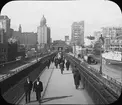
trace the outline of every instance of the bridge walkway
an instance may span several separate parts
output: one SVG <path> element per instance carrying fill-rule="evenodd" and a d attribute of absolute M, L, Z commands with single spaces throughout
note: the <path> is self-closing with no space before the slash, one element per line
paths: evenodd
<path fill-rule="evenodd" d="M 64 72 L 62 75 L 60 69 L 55 67 L 53 62 L 52 65 L 51 63 L 49 70 L 47 67 L 45 70 L 42 74 L 41 76 L 40 74 L 40 79 L 43 83 L 44 91 L 42 93 L 42 103 L 40 104 L 94 104 L 94 103 L 89 95 L 85 89 L 82 89 L 82 83 L 80 83 L 80 85 L 78 89 L 75 88 L 73 76 L 72 72 L 72 68 L 70 68 L 68 72 L 65 67 Z M 39 104 L 37 100 L 36 102 L 36 97 L 35 92 L 32 91 L 31 94 L 31 102 L 26 105 L 33 105 L 33 104 L 37 105 Z M 25 96 L 24 96 L 19 103 L 19 104 L 24 105 L 25 103 Z"/>

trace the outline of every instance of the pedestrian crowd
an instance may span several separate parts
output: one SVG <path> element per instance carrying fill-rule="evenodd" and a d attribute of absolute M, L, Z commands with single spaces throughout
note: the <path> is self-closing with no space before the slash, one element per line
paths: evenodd
<path fill-rule="evenodd" d="M 43 90 L 43 83 L 41 82 L 39 76 L 33 84 L 32 81 L 31 82 L 30 77 L 27 77 L 27 78 L 24 84 L 25 98 L 26 103 L 29 103 L 30 102 L 30 98 L 31 90 L 36 93 L 36 99 L 40 104 L 41 102 L 41 93 Z M 53 57 L 47 60 L 47 68 L 49 69 L 51 62 L 54 63 L 56 68 L 57 68 L 59 67 L 61 71 L 61 74 L 63 74 L 63 73 L 65 66 L 67 71 L 68 71 L 70 66 L 70 62 L 69 60 L 65 60 L 65 57 L 63 56 L 62 55 L 59 59 L 56 55 L 56 57 Z M 74 80 L 74 84 L 76 88 L 77 90 L 80 84 L 81 78 L 79 71 L 76 66 L 76 64 L 72 70 Z"/>

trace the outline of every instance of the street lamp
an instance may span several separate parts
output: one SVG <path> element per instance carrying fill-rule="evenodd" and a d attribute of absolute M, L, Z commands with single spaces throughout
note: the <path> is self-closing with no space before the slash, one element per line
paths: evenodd
<path fill-rule="evenodd" d="M 102 47 L 104 43 L 104 38 L 102 37 L 102 33 L 99 39 L 101 47 L 100 52 L 100 70 L 99 72 L 102 76 L 102 48 L 104 47 Z"/>

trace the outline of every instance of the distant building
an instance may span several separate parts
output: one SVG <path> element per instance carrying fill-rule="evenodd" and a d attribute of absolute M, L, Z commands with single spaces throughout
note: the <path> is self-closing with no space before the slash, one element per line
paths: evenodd
<path fill-rule="evenodd" d="M 47 44 L 50 44 L 50 39 L 51 35 L 50 37 L 51 32 L 50 27 L 47 27 Z"/>
<path fill-rule="evenodd" d="M 65 36 L 65 43 L 69 45 L 70 43 L 69 36 Z"/>
<path fill-rule="evenodd" d="M 75 22 L 73 23 L 71 29 L 72 27 L 71 31 L 72 30 L 71 38 L 71 42 L 76 44 L 77 45 L 84 45 L 84 21 L 79 21 L 81 22 Z"/>
<path fill-rule="evenodd" d="M 27 49 L 29 49 L 33 47 L 36 47 L 37 41 L 37 33 L 31 32 L 22 32 L 22 28 L 20 24 L 18 30 L 19 31 L 13 31 L 12 37 L 17 39 L 18 43 L 18 44 L 22 44 L 26 46 Z"/>
<path fill-rule="evenodd" d="M 7 44 L 8 40 L 11 36 L 9 35 L 11 35 L 10 31 L 11 33 L 10 28 L 10 18 L 9 20 L 8 16 L 6 16 L 0 15 L 0 63 L 3 63 L 7 61 L 8 46 Z"/>
<path fill-rule="evenodd" d="M 95 31 L 94 33 L 95 41 L 98 41 L 101 35 L 101 31 Z"/>
<path fill-rule="evenodd" d="M 109 51 L 117 51 L 122 52 L 122 35 L 121 35 L 119 36 L 118 36 L 114 39 L 110 40 L 110 44 Z"/>
<path fill-rule="evenodd" d="M 116 38 L 114 37 L 118 36 L 122 35 L 122 27 L 102 27 L 102 33 L 103 37 Z"/>
<path fill-rule="evenodd" d="M 21 25 L 19 25 L 18 31 L 13 30 L 12 37 L 16 39 L 18 41 L 16 42 L 20 42 L 17 44 L 21 44 L 22 37 L 22 33 L 20 29 Z"/>
<path fill-rule="evenodd" d="M 65 41 L 66 43 L 69 39 L 69 36 L 65 36 Z"/>
<path fill-rule="evenodd" d="M 50 44 L 50 29 L 51 28 L 47 27 L 46 22 L 46 18 L 45 20 L 44 14 L 41 20 L 40 25 L 39 27 L 38 25 L 37 32 L 37 37 L 38 43 L 40 47 L 40 48 L 44 48 L 44 46 L 49 46 Z"/>
<path fill-rule="evenodd" d="M 0 28 L 1 26 L 0 30 L 4 32 L 4 33 L 5 34 L 0 36 L 2 38 L 0 38 L 3 43 L 6 43 L 9 38 L 11 37 L 10 34 L 10 18 L 9 20 L 8 16 L 5 16 L 1 15 L 0 18 Z"/>
<path fill-rule="evenodd" d="M 50 43 L 52 43 L 52 38 L 50 38 Z"/>
<path fill-rule="evenodd" d="M 119 37 L 120 36 L 121 38 L 122 34 L 122 27 L 102 27 L 102 36 L 103 36 L 105 41 L 104 45 L 104 49 L 107 51 L 115 50 L 119 48 L 116 46 L 119 46 L 116 41 L 116 37 Z M 115 46 L 115 44 L 116 44 L 116 45 Z"/>

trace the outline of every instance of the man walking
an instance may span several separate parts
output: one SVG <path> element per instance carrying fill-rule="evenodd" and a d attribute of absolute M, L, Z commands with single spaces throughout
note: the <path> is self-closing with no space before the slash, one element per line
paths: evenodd
<path fill-rule="evenodd" d="M 74 82 L 75 84 L 76 89 L 78 89 L 80 82 L 81 79 L 80 74 L 76 67 L 76 65 L 73 71 Z"/>
<path fill-rule="evenodd" d="M 64 69 L 63 62 L 60 63 L 61 74 L 63 74 Z"/>
<path fill-rule="evenodd" d="M 39 80 L 39 76 L 36 81 L 34 83 L 33 91 L 37 92 L 36 93 L 36 96 L 37 102 L 38 100 L 40 104 L 41 102 L 41 93 L 43 90 L 43 85 L 41 81 Z"/>
<path fill-rule="evenodd" d="M 70 63 L 69 60 L 67 60 L 66 65 L 67 70 L 69 70 Z"/>
<path fill-rule="evenodd" d="M 28 76 L 24 84 L 24 88 L 26 99 L 25 97 L 26 104 L 30 102 L 30 96 L 32 88 L 32 80 L 31 82 L 29 77 Z"/>
<path fill-rule="evenodd" d="M 49 69 L 51 61 L 50 62 L 50 58 L 47 62 L 48 69 Z"/>
<path fill-rule="evenodd" d="M 55 60 L 55 65 L 57 69 L 58 67 L 58 65 L 59 61 L 57 57 Z"/>

